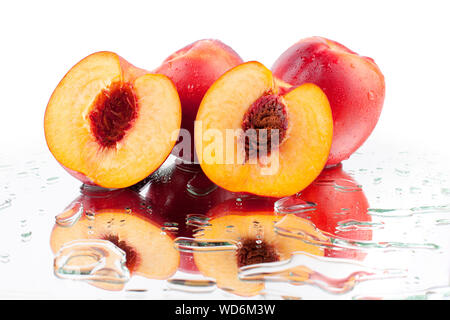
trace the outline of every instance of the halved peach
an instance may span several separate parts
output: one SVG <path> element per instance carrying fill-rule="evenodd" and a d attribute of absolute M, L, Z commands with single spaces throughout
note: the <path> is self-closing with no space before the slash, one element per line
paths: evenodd
<path fill-rule="evenodd" d="M 121 188 L 130 186 L 142 180 L 159 167 L 170 153 L 176 141 L 181 122 L 181 111 L 180 102 L 175 86 L 165 75 L 153 74 L 135 67 L 113 52 L 97 52 L 83 59 L 68 72 L 58 85 L 51 97 L 46 109 L 44 123 L 45 135 L 48 146 L 57 161 L 73 175 L 85 183 L 108 188 Z"/>
<path fill-rule="evenodd" d="M 105 192 L 99 191 L 87 193 L 85 192 L 75 200 L 62 214 L 58 215 L 56 223 L 51 233 L 50 242 L 52 251 L 56 253 L 65 245 L 73 241 L 91 239 L 108 240 L 125 252 L 126 258 L 126 266 L 132 275 L 139 275 L 153 279 L 166 279 L 176 272 L 180 259 L 179 252 L 174 248 L 173 235 L 162 230 L 164 219 L 150 211 L 145 200 L 136 193 L 126 189 Z M 62 219 L 66 221 L 77 212 L 81 215 L 78 220 L 68 225 L 61 223 Z"/>
<path fill-rule="evenodd" d="M 312 84 L 307 84 L 294 88 L 275 79 L 267 68 L 258 62 L 247 62 L 232 69 L 219 78 L 210 88 L 205 95 L 198 111 L 195 128 L 195 144 L 200 165 L 207 176 L 214 182 L 225 189 L 236 192 L 247 192 L 259 195 L 277 197 L 295 194 L 310 184 L 319 174 L 325 165 L 331 145 L 333 124 L 330 106 L 326 96 L 320 88 Z"/>
<path fill-rule="evenodd" d="M 239 269 L 251 265 L 286 260 L 290 258 L 294 252 L 305 252 L 319 256 L 324 256 L 323 249 L 319 246 L 302 241 L 298 239 L 281 235 L 275 232 L 275 224 L 281 222 L 285 219 L 289 219 L 286 223 L 297 226 L 301 230 L 314 235 L 323 241 L 328 241 L 326 237 L 316 230 L 313 225 L 304 219 L 292 215 L 288 216 L 276 215 L 273 210 L 274 199 L 251 198 L 234 199 L 228 200 L 217 206 L 208 213 L 209 221 L 209 226 L 194 236 L 197 241 L 214 242 L 229 242 L 237 244 L 237 250 L 216 250 L 194 251 L 195 263 L 202 274 L 215 279 L 219 287 L 230 291 L 235 294 L 243 296 L 251 296 L 259 294 L 265 288 L 264 281 L 244 281 L 239 278 Z M 308 276 L 308 270 L 302 266 L 297 266 L 280 275 L 294 281 L 306 281 Z"/>

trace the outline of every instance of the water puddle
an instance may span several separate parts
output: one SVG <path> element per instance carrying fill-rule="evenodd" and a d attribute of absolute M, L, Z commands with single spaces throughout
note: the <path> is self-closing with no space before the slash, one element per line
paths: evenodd
<path fill-rule="evenodd" d="M 207 216 L 199 214 L 188 214 L 186 217 L 186 225 L 189 226 L 196 228 L 202 228 L 207 227 L 211 225 L 209 222 L 210 218 L 207 217 Z"/>
<path fill-rule="evenodd" d="M 435 206 L 423 206 L 413 207 L 408 209 L 386 208 L 369 208 L 368 213 L 373 216 L 383 217 L 387 218 L 406 217 L 411 217 L 415 215 L 433 214 L 450 213 L 450 205 L 439 205 Z"/>
<path fill-rule="evenodd" d="M 64 212 L 63 212 L 55 217 L 55 221 L 59 226 L 64 227 L 70 227 L 74 225 L 80 218 L 83 214 L 84 210 L 82 203 L 78 202 L 71 204 Z"/>
<path fill-rule="evenodd" d="M 0 204 L 0 210 L 3 210 L 7 208 L 11 207 L 12 201 L 12 199 L 5 199 L 7 200 L 3 200 Z"/>
<path fill-rule="evenodd" d="M 274 207 L 275 212 L 282 214 L 297 214 L 315 211 L 317 206 L 315 203 L 306 201 L 300 199 L 298 195 L 294 195 L 296 196 L 286 197 L 281 199 L 275 202 Z"/>
<path fill-rule="evenodd" d="M 126 282 L 130 279 L 130 274 L 125 265 L 126 261 L 126 253 L 109 241 L 103 240 L 90 240 L 78 240 L 72 241 L 62 246 L 55 256 L 54 261 L 54 273 L 58 278 L 85 281 L 103 289 L 112 290 L 121 290 Z"/>
<path fill-rule="evenodd" d="M 342 165 L 328 169 L 306 189 L 295 195 L 278 199 L 270 199 L 228 192 L 212 183 L 199 170 L 170 163 L 146 180 L 136 190 L 110 190 L 83 185 L 77 197 L 90 197 L 88 201 L 78 198 L 54 218 L 59 237 L 69 235 L 70 240 L 62 239 L 61 243 L 74 239 L 61 247 L 55 245 L 57 238 L 51 239 L 52 249 L 61 248 L 53 257 L 55 277 L 85 282 L 105 290 L 119 290 L 144 297 L 173 290 L 175 296 L 185 293 L 195 296 L 228 297 L 278 298 L 293 300 L 311 297 L 310 293 L 321 298 L 388 299 L 450 299 L 450 289 L 448 285 L 449 253 L 448 228 L 450 224 L 450 180 L 445 165 L 440 169 L 427 166 L 429 154 L 415 160 L 411 154 L 395 154 L 400 157 L 376 162 L 377 153 L 360 152 L 343 164 L 350 169 L 345 172 Z M 74 188 L 77 193 L 78 185 L 73 178 L 58 174 L 51 162 L 29 160 L 22 165 L 0 165 L 0 172 L 5 183 L 0 187 L 0 215 L 5 223 L 0 225 L 0 235 L 13 242 L 4 241 L 0 253 L 0 266 L 6 269 L 25 258 L 21 255 L 37 248 L 48 251 L 49 244 L 41 232 L 58 209 L 63 207 L 66 189 Z M 144 260 L 150 267 L 162 262 L 156 269 L 173 268 L 173 273 L 159 277 L 140 274 L 129 283 L 132 272 L 141 272 L 131 262 L 133 257 Z M 120 235 L 121 246 L 105 240 L 104 235 L 113 231 Z M 278 260 L 269 255 L 275 249 Z M 13 225 L 9 234 L 8 221 Z M 151 248 L 159 249 L 148 255 Z M 144 249 L 136 244 L 145 243 Z"/>
<path fill-rule="evenodd" d="M 202 197 L 206 196 L 214 191 L 219 187 L 213 183 L 204 175 L 202 171 L 201 171 L 197 173 L 188 181 L 186 188 L 187 191 L 192 195 L 198 197 Z"/>

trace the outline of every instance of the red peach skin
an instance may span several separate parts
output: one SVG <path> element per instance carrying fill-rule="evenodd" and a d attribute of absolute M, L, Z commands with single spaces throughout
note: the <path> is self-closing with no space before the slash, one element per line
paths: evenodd
<path fill-rule="evenodd" d="M 371 58 L 360 56 L 337 42 L 320 37 L 312 37 L 301 40 L 289 48 L 277 59 L 272 68 L 274 75 L 281 80 L 295 86 L 307 83 L 313 83 L 317 85 L 324 91 L 328 98 L 332 109 L 334 129 L 332 145 L 327 165 L 335 165 L 346 159 L 362 145 L 372 132 L 380 116 L 385 96 L 385 84 L 384 77 L 379 68 Z"/>

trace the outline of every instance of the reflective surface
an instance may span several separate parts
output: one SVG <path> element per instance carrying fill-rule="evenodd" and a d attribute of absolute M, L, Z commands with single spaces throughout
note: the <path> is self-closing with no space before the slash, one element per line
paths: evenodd
<path fill-rule="evenodd" d="M 206 299 L 216 298 L 277 299 L 445 299 L 449 297 L 450 185 L 448 159 L 438 153 L 383 147 L 386 152 L 380 153 L 381 145 L 369 144 L 340 166 L 327 169 L 304 192 L 287 198 L 271 199 L 229 192 L 214 185 L 196 167 L 178 166 L 171 157 L 148 182 L 132 189 L 120 190 L 107 190 L 85 187 L 64 172 L 46 150 L 23 159 L 0 158 L 0 298 L 102 298 L 163 299 L 187 298 Z"/>

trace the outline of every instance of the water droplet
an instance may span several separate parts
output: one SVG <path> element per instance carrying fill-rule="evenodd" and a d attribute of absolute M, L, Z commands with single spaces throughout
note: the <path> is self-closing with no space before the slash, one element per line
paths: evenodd
<path fill-rule="evenodd" d="M 335 190 L 342 192 L 361 192 L 362 190 L 362 186 L 355 183 L 354 181 L 346 179 L 336 179 L 334 185 Z"/>
<path fill-rule="evenodd" d="M 390 217 L 394 217 L 407 216 L 412 215 L 410 214 L 412 213 L 407 210 L 396 209 L 380 208 L 369 208 L 368 210 L 368 214 L 373 216 Z"/>
<path fill-rule="evenodd" d="M 381 222 L 369 222 L 365 221 L 349 220 L 345 220 L 347 221 L 342 221 L 338 222 L 338 227 L 337 225 L 336 230 L 341 231 L 362 230 L 367 230 L 382 229 L 385 223 Z"/>
<path fill-rule="evenodd" d="M 143 293 L 149 291 L 146 289 L 126 289 L 126 292 L 137 293 Z"/>
<path fill-rule="evenodd" d="M 395 171 L 395 172 L 398 176 L 405 177 L 409 176 L 410 172 L 409 170 L 404 169 L 400 169 L 396 168 Z"/>
<path fill-rule="evenodd" d="M 48 185 L 54 184 L 58 182 L 59 178 L 59 177 L 54 176 L 56 177 L 51 177 L 46 179 Z"/>
<path fill-rule="evenodd" d="M 87 219 L 92 221 L 93 220 L 95 219 L 95 212 L 88 210 L 86 210 L 85 213 L 85 215 Z"/>
<path fill-rule="evenodd" d="M 357 184 L 352 180 L 348 179 L 340 178 L 338 179 L 319 179 L 315 182 L 314 183 L 319 186 L 328 187 L 333 186 L 336 191 L 345 192 L 361 192 L 362 190 L 362 186 Z M 360 169 L 359 171 L 363 170 L 364 173 L 366 169 Z"/>
<path fill-rule="evenodd" d="M 450 213 L 450 205 L 437 205 L 435 206 L 424 206 L 414 207 L 410 209 L 410 211 L 416 214 L 438 213 Z"/>
<path fill-rule="evenodd" d="M 450 286 L 443 286 L 441 287 L 433 287 L 418 291 L 414 291 L 399 293 L 385 293 L 378 295 L 367 296 L 365 295 L 357 295 L 352 298 L 355 300 L 383 300 L 381 299 L 390 300 L 447 300 L 450 296 Z"/>
<path fill-rule="evenodd" d="M 421 188 L 416 187 L 412 186 L 411 186 L 409 190 L 411 194 L 420 194 L 421 192 Z"/>
<path fill-rule="evenodd" d="M 218 186 L 210 181 L 204 174 L 204 173 L 200 171 L 195 174 L 188 182 L 186 186 L 186 189 L 188 192 L 190 194 L 197 197 L 202 197 L 207 195 L 211 193 L 216 190 Z"/>
<path fill-rule="evenodd" d="M 11 199 L 7 199 L 5 200 L 1 203 L 0 204 L 0 210 L 6 209 L 7 208 L 11 206 L 12 201 Z"/>
<path fill-rule="evenodd" d="M 126 260 L 126 253 L 109 241 L 105 240 L 94 240 L 77 240 L 69 242 L 62 246 L 55 256 L 54 261 L 54 272 L 56 276 L 62 279 L 67 279 L 87 281 L 95 285 L 104 289 L 117 290 L 122 288 L 125 283 L 129 280 L 130 274 L 125 264 Z"/>
<path fill-rule="evenodd" d="M 4 252 L 0 252 L 0 262 L 3 263 L 8 263 L 10 260 L 10 255 L 8 253 Z"/>
<path fill-rule="evenodd" d="M 191 238 L 180 237 L 175 239 L 174 243 L 176 248 L 181 251 L 194 252 L 192 251 L 201 252 L 221 251 L 225 251 L 236 250 L 238 247 L 238 243 L 234 241 L 230 240 L 224 241 L 220 241 L 210 240 L 212 241 L 202 239 L 202 240 Z"/>
<path fill-rule="evenodd" d="M 56 216 L 55 219 L 56 224 L 57 224 L 62 227 L 69 227 L 75 224 L 79 219 L 82 215 L 84 210 L 82 204 L 80 203 L 75 203 L 72 205 L 62 213 Z"/>
<path fill-rule="evenodd" d="M 163 227 L 161 227 L 161 230 L 165 232 L 168 231 L 166 232 L 174 233 L 178 232 L 179 228 L 178 227 L 178 223 L 174 222 L 168 222 L 164 223 Z"/>
<path fill-rule="evenodd" d="M 297 214 L 314 211 L 316 210 L 316 204 L 312 202 L 308 202 L 301 199 L 296 195 L 292 196 L 286 197 L 279 200 L 275 202 L 274 207 L 275 212 L 282 214 Z"/>
<path fill-rule="evenodd" d="M 210 222 L 209 224 L 210 218 L 206 217 L 208 216 L 197 214 L 188 214 L 186 217 L 186 225 L 195 227 L 200 228 L 211 226 Z"/>
<path fill-rule="evenodd" d="M 373 91 L 371 89 L 368 93 L 368 98 L 371 102 L 372 101 L 375 99 L 375 95 Z"/>
<path fill-rule="evenodd" d="M 375 185 L 377 185 L 381 183 L 382 181 L 382 177 L 376 177 L 378 178 L 374 178 L 373 183 Z"/>
<path fill-rule="evenodd" d="M 450 225 L 450 219 L 437 219 L 435 222 L 436 225 Z"/>
<path fill-rule="evenodd" d="M 32 232 L 30 231 L 26 231 L 28 232 L 23 232 L 21 235 L 21 241 L 24 242 L 29 242 L 31 240 Z"/>
<path fill-rule="evenodd" d="M 389 241 L 376 241 L 354 240 L 332 234 L 318 229 L 308 220 L 294 216 L 288 215 L 275 224 L 274 228 L 279 235 L 288 237 L 298 239 L 307 243 L 316 245 L 321 247 L 339 251 L 343 249 L 362 250 L 436 250 L 440 248 L 437 244 L 431 243 L 413 243 Z"/>

